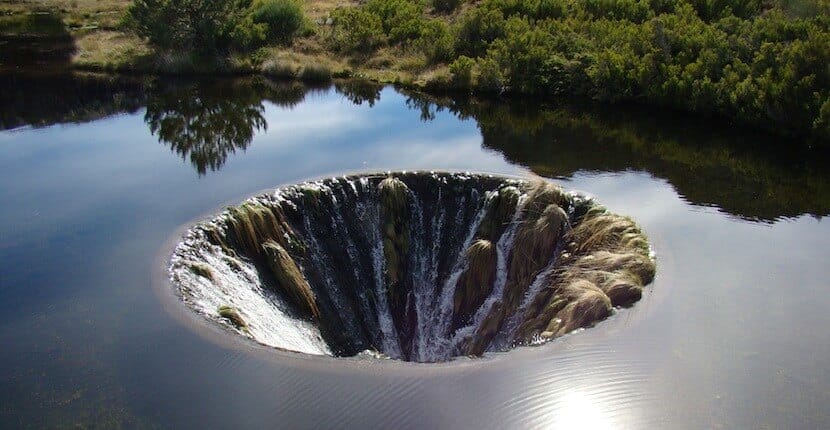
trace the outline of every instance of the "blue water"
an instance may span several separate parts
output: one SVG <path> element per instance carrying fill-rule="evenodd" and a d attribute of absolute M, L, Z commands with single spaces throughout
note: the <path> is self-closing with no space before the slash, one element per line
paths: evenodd
<path fill-rule="evenodd" d="M 22 126 L 0 132 L 0 406 L 0 428 L 86 425 L 91 427 L 225 428 L 505 428 L 590 427 L 755 428 L 824 428 L 830 426 L 830 333 L 827 254 L 830 247 L 828 180 L 822 170 L 753 146 L 724 146 L 723 141 L 755 141 L 755 135 L 699 120 L 700 125 L 655 124 L 654 115 L 566 110 L 529 128 L 523 119 L 543 106 L 530 101 L 506 113 L 487 105 L 471 114 L 466 108 L 431 109 L 435 117 L 424 120 L 408 95 L 384 87 L 375 102 L 357 105 L 332 88 L 309 90 L 290 106 L 254 99 L 267 126 L 253 131 L 253 138 L 211 169 L 182 156 L 148 127 L 145 108 L 123 109 L 112 103 L 83 118 L 56 111 L 38 127 Z M 641 302 L 591 329 L 539 346 L 436 366 L 374 361 L 342 363 L 332 358 L 307 358 L 220 343 L 176 319 L 156 290 L 166 244 L 179 227 L 266 188 L 311 178 L 352 172 L 402 169 L 469 170 L 522 175 L 541 173 L 568 188 L 588 191 L 616 212 L 633 216 L 649 235 L 658 256 L 658 277 Z M 208 99 L 206 90 L 179 90 L 178 97 Z M 587 116 L 595 127 L 567 126 L 567 119 Z M 147 92 L 150 105 L 172 89 L 156 88 Z"/>

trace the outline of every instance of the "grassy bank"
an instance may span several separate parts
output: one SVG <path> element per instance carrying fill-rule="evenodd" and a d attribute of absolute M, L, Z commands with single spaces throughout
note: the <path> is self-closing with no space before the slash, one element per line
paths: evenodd
<path fill-rule="evenodd" d="M 146 24 L 168 19 L 154 11 L 177 1 L 207 7 L 204 0 L 142 0 L 144 14 L 128 0 L 1 0 L 0 5 L 0 30 L 6 49 L 42 30 L 31 24 L 33 14 L 54 16 L 61 25 L 48 31 L 68 35 L 73 42 L 64 66 L 84 70 L 157 74 L 261 74 L 315 81 L 351 76 L 436 91 L 587 97 L 604 103 L 631 102 L 718 117 L 802 140 L 808 145 L 825 145 L 830 139 L 830 9 L 826 0 L 773 1 L 741 0 L 708 1 L 696 0 L 369 0 L 360 4 L 352 1 L 312 0 L 296 4 L 303 21 L 286 33 L 286 24 L 260 11 L 290 5 L 290 0 L 230 0 L 222 5 L 218 16 L 233 16 L 233 28 L 218 26 L 203 35 L 172 31 L 176 24 L 164 25 L 161 32 Z"/>

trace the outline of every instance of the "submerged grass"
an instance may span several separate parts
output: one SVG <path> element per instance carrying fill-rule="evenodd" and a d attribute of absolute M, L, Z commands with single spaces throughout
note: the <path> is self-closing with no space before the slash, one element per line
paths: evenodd
<path fill-rule="evenodd" d="M 241 316 L 236 308 L 226 305 L 224 305 L 219 307 L 217 311 L 219 315 L 227 320 L 237 328 L 244 331 L 247 331 L 248 325 Z"/>
<path fill-rule="evenodd" d="M 475 237 L 486 239 L 496 244 L 503 233 L 507 228 L 511 220 L 519 200 L 521 193 L 517 187 L 511 185 L 500 188 L 492 203 L 480 224 Z"/>
<path fill-rule="evenodd" d="M 508 263 L 506 283 L 499 307 L 502 311 L 489 313 L 484 323 L 477 329 L 475 339 L 467 353 L 474 355 L 481 355 L 489 343 L 502 326 L 506 317 L 516 312 L 529 287 L 550 262 L 555 254 L 558 245 L 569 224 L 567 215 L 561 206 L 567 207 L 569 199 L 559 187 L 546 181 L 539 180 L 530 184 L 522 212 L 520 224 L 517 229 L 513 247 Z"/>
<path fill-rule="evenodd" d="M 558 243 L 568 224 L 568 217 L 560 205 L 567 205 L 567 198 L 559 187 L 553 184 L 545 182 L 537 182 L 531 186 L 523 211 L 523 218 L 517 231 L 513 251 L 511 255 L 508 267 L 508 282 L 504 298 L 508 307 L 515 309 L 519 300 L 538 273 L 542 271 L 550 261 L 555 252 Z"/>
<path fill-rule="evenodd" d="M 261 244 L 269 240 L 286 247 L 286 236 L 292 232 L 291 228 L 286 222 L 282 213 L 278 208 L 271 208 L 257 202 L 249 201 L 239 206 L 228 208 L 228 231 L 239 247 L 252 257 L 261 257 L 263 252 Z"/>
<path fill-rule="evenodd" d="M 482 304 L 492 290 L 496 275 L 497 257 L 497 252 L 495 244 L 485 239 L 477 239 L 468 249 L 466 253 L 468 265 L 456 284 L 454 296 L 453 312 L 456 325 L 463 324 Z"/>
<path fill-rule="evenodd" d="M 607 212 L 604 208 L 598 206 L 588 211 L 567 235 L 568 249 L 561 255 L 562 265 L 531 304 L 519 329 L 519 336 L 527 341 L 538 335 L 544 338 L 558 337 L 577 328 L 586 327 L 609 316 L 612 306 L 629 306 L 641 298 L 644 285 L 652 282 L 657 267 L 650 256 L 646 237 L 639 227 L 629 218 Z"/>
<path fill-rule="evenodd" d="M 212 268 L 208 265 L 201 262 L 191 261 L 187 263 L 190 271 L 199 276 L 203 277 L 212 281 L 216 280 L 214 272 Z"/>
<path fill-rule="evenodd" d="M 292 302 L 301 312 L 304 316 L 317 319 L 320 313 L 316 303 L 316 298 L 308 282 L 305 278 L 294 260 L 284 248 L 272 240 L 268 240 L 262 244 L 262 248 L 269 266 L 277 281 L 279 286 L 289 297 Z"/>
<path fill-rule="evenodd" d="M 399 178 L 389 177 L 381 181 L 378 186 L 382 219 L 383 247 L 386 264 L 385 277 L 388 296 L 394 313 L 399 315 L 406 305 L 407 289 L 403 282 L 403 277 L 407 269 L 407 259 L 410 241 L 409 232 L 410 215 L 409 210 L 409 189 Z"/>

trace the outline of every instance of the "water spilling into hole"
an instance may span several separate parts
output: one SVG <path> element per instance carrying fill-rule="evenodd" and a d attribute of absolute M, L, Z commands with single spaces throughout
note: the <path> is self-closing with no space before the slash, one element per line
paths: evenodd
<path fill-rule="evenodd" d="M 577 193 L 568 193 L 548 182 L 469 174 L 401 172 L 333 178 L 281 188 L 251 199 L 191 228 L 174 251 L 169 270 L 172 282 L 182 300 L 192 310 L 262 344 L 303 353 L 348 356 L 365 353 L 409 361 L 435 362 L 544 341 L 590 325 L 611 315 L 615 307 L 631 305 L 641 297 L 643 287 L 652 281 L 656 269 L 645 235 L 631 219 L 611 213 L 591 199 Z"/>

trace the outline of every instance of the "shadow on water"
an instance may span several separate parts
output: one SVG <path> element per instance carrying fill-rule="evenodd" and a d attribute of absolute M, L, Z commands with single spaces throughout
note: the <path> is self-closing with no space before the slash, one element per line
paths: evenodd
<path fill-rule="evenodd" d="M 61 19 L 50 11 L 40 11 L 31 13 L 6 16 L 0 16 L 0 71 L 29 70 L 42 70 L 47 69 L 58 70 L 65 69 L 76 49 L 73 38 Z"/>
<path fill-rule="evenodd" d="M 95 75 L 91 74 L 49 73 L 0 73 L 0 87 L 4 88 L 0 93 L 0 130 L 7 130 L 24 126 L 43 127 L 63 123 L 80 123 L 89 122 L 119 113 L 135 112 L 146 104 L 145 81 L 133 78 Z"/>
<path fill-rule="evenodd" d="M 406 103 L 426 121 L 432 120 L 438 112 L 446 110 L 462 118 L 475 119 L 481 132 L 484 146 L 503 153 L 508 160 L 528 167 L 537 174 L 548 177 L 568 178 L 579 172 L 618 172 L 640 170 L 669 181 L 681 196 L 692 204 L 715 207 L 724 212 L 744 219 L 767 222 L 807 214 L 820 217 L 830 214 L 830 176 L 824 166 L 828 154 L 820 150 L 801 150 L 802 145 L 748 130 L 699 118 L 633 107 L 616 108 L 581 104 L 548 105 L 498 102 L 481 100 L 440 98 L 412 94 Z"/>
<path fill-rule="evenodd" d="M 830 214 L 830 176 L 822 166 L 827 154 L 796 149 L 799 145 L 754 132 L 675 114 L 635 108 L 604 108 L 596 105 L 519 103 L 468 98 L 441 98 L 408 92 L 407 106 L 419 112 L 423 121 L 433 121 L 443 110 L 463 119 L 475 119 L 482 136 L 483 146 L 501 153 L 512 162 L 524 165 L 541 176 L 567 178 L 581 172 L 645 171 L 670 182 L 688 202 L 702 206 L 713 206 L 724 212 L 744 219 L 767 222 L 807 214 L 820 217 Z M 123 112 L 133 112 L 146 105 L 144 119 L 151 134 L 183 159 L 189 161 L 199 176 L 221 169 L 228 157 L 250 147 L 257 133 L 266 132 L 265 101 L 285 108 L 300 105 L 310 92 L 331 90 L 326 87 L 315 87 L 260 78 L 201 80 L 140 79 L 63 74 L 46 79 L 37 76 L 0 75 L 0 85 L 11 90 L 0 95 L 0 128 L 7 129 L 24 125 L 41 126 L 67 122 L 84 122 Z M 334 90 L 352 103 L 372 107 L 380 100 L 382 87 L 369 82 L 341 81 L 334 83 Z"/>

